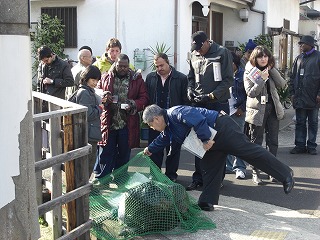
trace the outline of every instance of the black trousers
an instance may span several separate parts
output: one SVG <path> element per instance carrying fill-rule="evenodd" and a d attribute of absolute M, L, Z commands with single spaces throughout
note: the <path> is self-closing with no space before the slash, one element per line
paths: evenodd
<path fill-rule="evenodd" d="M 225 113 L 229 114 L 230 110 L 229 108 L 229 104 L 228 100 L 227 100 L 223 102 L 219 102 L 200 104 L 202 103 L 195 104 L 196 107 L 200 107 L 205 108 L 210 110 L 214 110 L 220 112 L 222 109 Z M 201 159 L 197 157 L 195 157 L 195 171 L 192 176 L 192 181 L 195 182 L 203 183 L 201 167 L 200 160 L 201 162 Z M 221 177 L 221 181 L 224 179 L 224 175 L 222 176 Z"/>
<path fill-rule="evenodd" d="M 217 130 L 217 134 L 215 138 L 215 142 L 211 149 L 208 151 L 200 161 L 202 171 L 203 183 L 203 191 L 199 198 L 199 202 L 205 202 L 213 204 L 218 204 L 221 180 L 223 176 L 226 163 L 226 156 L 230 154 L 240 158 L 268 174 L 272 176 L 280 182 L 284 182 L 288 176 L 290 176 L 291 169 L 286 165 L 281 162 L 272 154 L 260 145 L 250 142 L 247 136 L 243 134 L 237 124 L 227 115 L 224 115 L 217 118 L 215 129 Z"/>
<path fill-rule="evenodd" d="M 180 144 L 173 140 L 170 146 L 166 147 L 166 162 L 165 160 L 166 170 L 165 175 L 169 177 L 171 179 L 176 179 L 178 175 L 177 174 L 178 169 L 179 165 L 180 154 L 181 148 L 181 144 Z M 150 157 L 157 166 L 161 169 L 163 161 L 164 153 L 163 149 L 162 151 L 157 152 L 152 154 Z M 148 140 L 149 144 L 161 133 L 157 131 L 150 128 L 149 131 L 149 138 Z"/>

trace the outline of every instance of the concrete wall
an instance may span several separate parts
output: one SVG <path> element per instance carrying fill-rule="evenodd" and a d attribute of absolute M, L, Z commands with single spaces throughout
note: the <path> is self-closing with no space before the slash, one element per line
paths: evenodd
<path fill-rule="evenodd" d="M 1 54 L 0 63 L 0 69 L 2 81 L 2 86 L 0 89 L 0 94 L 1 98 L 0 105 L 2 116 L 0 119 L 0 130 L 2 138 L 0 146 L 1 157 L 0 160 L 2 170 L 0 176 L 0 227 L 1 239 L 38 239 L 40 235 L 39 231 L 38 216 L 35 189 L 35 175 L 33 145 L 33 129 L 32 112 L 31 89 L 31 72 L 29 27 L 28 20 L 28 2 L 23 0 L 2 0 L 0 4 L 0 14 L 1 18 L 0 29 L 0 50 Z"/>

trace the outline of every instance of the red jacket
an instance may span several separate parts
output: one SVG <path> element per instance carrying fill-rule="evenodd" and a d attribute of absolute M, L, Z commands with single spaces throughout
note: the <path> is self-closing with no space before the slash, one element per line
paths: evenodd
<path fill-rule="evenodd" d="M 129 86 L 127 98 L 134 101 L 137 109 L 135 115 L 129 115 L 127 124 L 129 131 L 129 147 L 132 148 L 139 147 L 140 143 L 140 119 L 138 113 L 144 109 L 148 104 L 149 100 L 147 90 L 145 83 L 140 73 L 134 80 L 133 78 L 134 72 L 130 69 L 130 73 Z M 101 115 L 101 121 L 102 141 L 98 142 L 98 145 L 103 146 L 107 144 L 108 137 L 108 133 L 111 119 L 109 107 L 105 106 L 103 111 Z M 114 82 L 114 72 L 110 71 L 104 74 L 101 79 L 98 83 L 97 87 L 105 91 L 110 91 L 113 96 L 114 90 L 113 86 Z"/>

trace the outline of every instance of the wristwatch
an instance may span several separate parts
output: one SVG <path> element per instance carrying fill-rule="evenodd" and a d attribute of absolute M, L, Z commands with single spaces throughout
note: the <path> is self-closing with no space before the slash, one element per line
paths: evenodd
<path fill-rule="evenodd" d="M 215 100 L 215 95 L 214 97 L 213 93 L 209 93 L 209 98 L 213 100 L 214 98 Z"/>

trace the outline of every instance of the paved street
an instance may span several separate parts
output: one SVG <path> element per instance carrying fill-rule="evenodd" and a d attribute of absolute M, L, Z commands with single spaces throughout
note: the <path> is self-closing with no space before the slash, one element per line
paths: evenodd
<path fill-rule="evenodd" d="M 248 167 L 247 178 L 243 180 L 236 180 L 234 174 L 227 174 L 223 183 L 219 205 L 215 207 L 215 211 L 206 213 L 217 225 L 217 229 L 209 231 L 200 231 L 196 233 L 175 236 L 171 235 L 165 236 L 161 235 L 145 237 L 140 239 L 170 239 L 174 240 L 183 239 L 216 239 L 220 240 L 229 239 L 277 239 L 281 240 L 312 239 L 320 239 L 320 151 L 318 155 L 301 154 L 297 155 L 289 154 L 289 150 L 293 147 L 294 139 L 294 123 L 292 120 L 294 113 L 294 109 L 289 109 L 280 124 L 278 159 L 289 165 L 294 171 L 296 183 L 295 187 L 289 195 L 284 194 L 282 183 L 272 183 L 268 180 L 266 175 L 262 175 L 265 179 L 265 185 L 261 186 L 254 185 L 251 180 L 251 169 Z M 182 151 L 180 162 L 178 182 L 186 187 L 190 182 L 194 168 L 194 157 L 186 151 Z M 198 198 L 200 191 L 191 191 L 191 196 Z M 317 143 L 320 144 L 320 138 L 318 133 Z M 142 150 L 137 148 L 132 154 Z"/>

